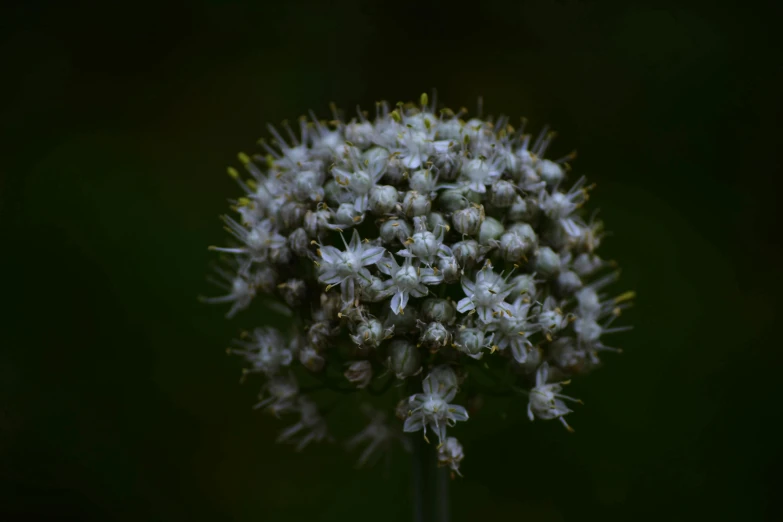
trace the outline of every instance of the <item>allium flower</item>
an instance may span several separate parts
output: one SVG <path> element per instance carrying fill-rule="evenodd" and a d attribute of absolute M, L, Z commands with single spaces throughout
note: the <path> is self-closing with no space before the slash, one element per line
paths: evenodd
<path fill-rule="evenodd" d="M 442 443 L 446 439 L 446 427 L 453 427 L 457 421 L 468 421 L 468 414 L 464 406 L 448 403 L 455 398 L 457 391 L 457 380 L 451 368 L 441 366 L 432 371 L 423 381 L 423 393 L 417 393 L 408 398 L 410 413 L 404 424 L 404 432 L 415 432 L 423 429 L 425 440 L 428 427 L 434 431 Z"/>
<path fill-rule="evenodd" d="M 438 448 L 437 456 L 439 466 L 447 466 L 455 473 L 461 476 L 459 469 L 460 464 L 464 457 L 463 449 L 462 446 L 456 438 L 452 437 L 447 437 L 445 441 Z"/>
<path fill-rule="evenodd" d="M 549 372 L 549 367 L 547 363 L 543 363 L 537 372 L 535 385 L 529 394 L 528 410 L 528 418 L 532 421 L 537 417 L 543 419 L 548 420 L 557 418 L 569 431 L 573 431 L 563 417 L 572 411 L 565 404 L 564 400 L 580 403 L 582 402 L 578 400 L 558 393 L 567 382 L 547 384 Z"/>
<path fill-rule="evenodd" d="M 357 465 L 362 466 L 366 464 L 380 453 L 384 451 L 387 455 L 393 442 L 400 442 L 407 449 L 409 449 L 410 443 L 403 435 L 399 427 L 389 422 L 388 416 L 385 412 L 372 408 L 365 404 L 362 408 L 363 412 L 369 419 L 368 425 L 358 433 L 346 441 L 346 445 L 349 450 L 353 449 L 362 444 L 367 443 L 359 458 Z"/>
<path fill-rule="evenodd" d="M 300 451 L 311 442 L 319 442 L 329 438 L 328 429 L 324 419 L 320 415 L 316 404 L 305 397 L 299 397 L 298 402 L 295 408 L 299 414 L 300 420 L 291 426 L 282 431 L 278 437 L 277 442 L 294 442 L 296 450 Z"/>
<path fill-rule="evenodd" d="M 511 285 L 500 275 L 493 273 L 491 265 L 487 264 L 477 273 L 475 281 L 463 275 L 461 283 L 466 296 L 457 305 L 457 311 L 464 313 L 475 310 L 481 321 L 487 324 L 494 322 L 503 314 L 510 315 L 510 310 L 505 300 L 511 292 Z"/>
<path fill-rule="evenodd" d="M 494 341 L 499 349 L 504 350 L 510 347 L 513 358 L 521 364 L 526 362 L 528 350 L 532 345 L 530 337 L 540 329 L 539 324 L 529 322 L 528 314 L 532 306 L 529 299 L 518 297 L 514 302 L 508 305 L 509 314 L 503 314 L 498 321 L 490 325 L 489 329 L 495 333 Z"/>
<path fill-rule="evenodd" d="M 331 285 L 341 285 L 343 303 L 349 304 L 353 302 L 355 297 L 355 285 L 358 279 L 359 285 L 371 283 L 371 274 L 366 267 L 376 263 L 384 256 L 385 250 L 382 246 L 374 246 L 361 242 L 358 232 L 354 230 L 350 245 L 342 238 L 346 251 L 341 251 L 332 246 L 323 246 L 319 249 L 318 253 L 322 260 L 320 267 L 319 281 Z"/>
<path fill-rule="evenodd" d="M 536 137 L 510 125 L 508 117 L 488 118 L 439 108 L 424 95 L 417 104 L 377 105 L 374 119 L 361 111 L 349 120 L 334 105 L 329 120 L 301 119 L 296 130 L 284 124 L 281 132 L 272 127 L 260 154 L 238 154 L 244 173 L 230 166 L 228 173 L 241 191 L 230 203 L 234 216 L 223 218 L 232 243 L 214 248 L 231 268 L 218 270 L 220 294 L 202 300 L 227 305 L 228 318 L 261 303 L 268 313 L 253 313 L 268 322 L 240 335 L 229 352 L 245 357 L 245 374 L 259 374 L 264 379 L 256 408 L 293 421 L 278 440 L 294 442 L 299 449 L 312 442 L 330 441 L 327 416 L 319 413 L 323 393 L 357 393 L 370 402 L 398 403 L 394 411 L 367 410 L 371 422 L 348 442 L 349 447 L 365 444 L 360 463 L 389 450 L 393 440 L 409 446 L 410 433 L 434 431 L 439 439 L 438 462 L 459 475 L 464 449 L 452 435 L 468 417 L 464 400 L 499 394 L 527 396 L 530 419 L 561 419 L 569 412 L 561 383 L 548 381 L 582 375 L 599 366 L 599 355 L 620 350 L 605 344 L 606 335 L 628 329 L 615 323 L 635 295 L 608 291 L 619 273 L 596 253 L 605 233 L 595 213 L 584 215 L 590 187 L 584 178 L 570 179 L 573 153 L 556 160 L 546 158 L 554 136 L 546 128 Z M 389 390 L 407 389 L 410 397 L 400 402 L 381 397 Z M 268 326 L 275 313 L 288 318 L 286 328 Z M 481 422 L 480 399 L 472 403 L 471 422 Z"/>
<path fill-rule="evenodd" d="M 392 297 L 390 303 L 391 310 L 396 314 L 403 313 L 410 297 L 425 297 L 428 293 L 427 285 L 438 284 L 443 279 L 431 268 L 415 267 L 408 257 L 401 266 L 392 255 L 385 259 L 378 262 L 378 267 L 381 272 L 391 277 L 385 284 L 387 291 Z"/>

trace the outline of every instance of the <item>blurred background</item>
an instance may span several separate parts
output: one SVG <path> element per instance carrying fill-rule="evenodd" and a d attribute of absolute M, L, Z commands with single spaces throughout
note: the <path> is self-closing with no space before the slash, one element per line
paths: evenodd
<path fill-rule="evenodd" d="M 326 118 L 330 100 L 351 112 L 357 103 L 370 110 L 376 100 L 411 100 L 435 87 L 443 104 L 474 110 L 481 94 L 486 113 L 528 117 L 534 130 L 548 123 L 559 133 L 551 156 L 580 151 L 573 168 L 598 184 L 591 200 L 612 232 L 601 251 L 624 267 L 619 291 L 635 289 L 638 303 L 624 318 L 636 328 L 615 338 L 625 354 L 605 357 L 606 367 L 574 383 L 569 391 L 586 402 L 568 419 L 577 431 L 571 436 L 557 423 L 527 422 L 521 400 L 490 406 L 455 432 L 465 444 L 464 477 L 452 484 L 453 521 L 783 520 L 775 483 L 781 466 L 780 343 L 775 327 L 781 253 L 779 195 L 781 88 L 779 10 L 751 3 L 522 1 L 458 3 L 168 1 L 95 4 L 33 1 L 3 7 L 0 36 L 3 70 L 2 125 L 6 134 L 0 176 L 4 318 L 0 368 L 0 519 L 136 521 L 400 521 L 410 517 L 407 456 L 395 453 L 390 465 L 355 471 L 356 456 L 333 444 L 310 447 L 300 454 L 273 441 L 285 424 L 252 409 L 260 382 L 239 383 L 241 360 L 225 356 L 225 346 L 238 330 L 259 324 L 252 309 L 226 322 L 223 308 L 201 305 L 195 297 L 216 292 L 205 280 L 214 257 L 206 247 L 225 238 L 218 218 L 238 189 L 224 172 L 239 151 L 252 152 L 267 123 L 296 118 L 310 108 Z"/>

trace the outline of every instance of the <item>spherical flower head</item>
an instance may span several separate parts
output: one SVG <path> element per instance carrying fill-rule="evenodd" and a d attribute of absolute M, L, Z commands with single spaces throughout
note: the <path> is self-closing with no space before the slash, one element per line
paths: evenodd
<path fill-rule="evenodd" d="M 571 179 L 573 153 L 556 160 L 546 156 L 554 135 L 545 129 L 537 137 L 509 124 L 509 118 L 473 116 L 439 107 L 423 95 L 418 103 L 377 104 L 374 118 L 362 110 L 352 119 L 333 106 L 329 119 L 301 118 L 297 130 L 284 123 L 281 130 L 270 127 L 271 140 L 260 140 L 261 154 L 238 154 L 243 171 L 232 167 L 227 170 L 241 192 L 229 202 L 235 215 L 222 217 L 230 237 L 227 245 L 211 248 L 223 255 L 216 270 L 221 293 L 202 301 L 226 304 L 229 319 L 245 310 L 259 318 L 286 317 L 286 328 L 263 326 L 241 333 L 229 352 L 245 358 L 245 373 L 257 373 L 264 379 L 257 408 L 292 422 L 279 438 L 302 447 L 312 442 L 329 442 L 328 415 L 320 413 L 320 389 L 359 394 L 368 402 L 386 403 L 387 390 L 409 389 L 413 393 L 392 410 L 367 409 L 369 422 L 346 446 L 363 446 L 360 463 L 369 462 L 395 442 L 407 447 L 412 432 L 437 433 L 438 462 L 458 474 L 464 450 L 453 434 L 469 416 L 461 404 L 470 399 L 472 422 L 482 422 L 481 405 L 500 391 L 526 401 L 530 418 L 563 420 L 569 411 L 560 380 L 600 367 L 599 355 L 620 350 L 605 344 L 608 335 L 628 329 L 614 324 L 631 303 L 633 292 L 614 294 L 607 288 L 617 280 L 617 271 L 605 272 L 615 265 L 597 255 L 604 236 L 602 222 L 584 218 L 590 187 L 584 178 Z M 491 390 L 477 374 L 497 374 Z"/>

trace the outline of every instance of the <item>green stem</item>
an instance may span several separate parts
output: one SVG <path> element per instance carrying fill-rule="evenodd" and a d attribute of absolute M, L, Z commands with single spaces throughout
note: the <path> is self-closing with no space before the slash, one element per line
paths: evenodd
<path fill-rule="evenodd" d="M 437 464 L 436 441 L 427 443 L 420 432 L 412 435 L 413 441 L 412 476 L 413 500 L 413 522 L 450 522 L 449 495 L 449 488 L 450 476 L 447 468 L 439 468 Z"/>

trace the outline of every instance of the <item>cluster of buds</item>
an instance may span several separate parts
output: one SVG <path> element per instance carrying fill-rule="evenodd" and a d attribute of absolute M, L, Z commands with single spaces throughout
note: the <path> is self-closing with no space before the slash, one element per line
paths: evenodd
<path fill-rule="evenodd" d="M 401 432 L 435 433 L 438 443 L 438 461 L 458 474 L 464 451 L 450 429 L 469 418 L 465 404 L 485 392 L 487 374 L 494 382 L 491 391 L 510 390 L 526 395 L 529 419 L 558 419 L 569 431 L 567 401 L 580 402 L 559 393 L 569 378 L 597 367 L 601 352 L 619 350 L 604 344 L 605 335 L 625 329 L 611 326 L 633 297 L 631 292 L 613 296 L 605 288 L 618 277 L 614 265 L 595 254 L 603 235 L 600 221 L 583 219 L 581 210 L 591 189 L 582 178 L 569 182 L 571 154 L 556 160 L 544 159 L 554 134 L 544 129 L 535 140 L 525 132 L 524 120 L 516 130 L 505 117 L 465 119 L 465 111 L 439 110 L 423 94 L 419 104 L 377 105 L 374 120 L 361 111 L 348 122 L 334 106 L 332 121 L 301 117 L 298 133 L 283 123 L 285 136 L 270 126 L 273 141 L 259 141 L 266 154 L 238 155 L 248 175 L 227 169 L 244 194 L 231 202 L 237 217 L 223 217 L 234 244 L 212 249 L 226 254 L 228 268 L 219 270 L 227 294 L 205 300 L 230 304 L 229 317 L 248 307 L 255 296 L 267 293 L 291 318 L 292 330 L 264 327 L 243 334 L 231 351 L 247 359 L 246 372 L 262 373 L 266 379 L 258 406 L 278 415 L 294 414 L 299 420 L 280 436 L 302 447 L 312 441 L 331 440 L 326 419 L 299 383 L 303 377 L 314 377 L 334 388 L 373 394 L 396 384 L 405 394 L 394 412 L 368 412 L 371 424 L 350 441 L 350 447 L 368 441 L 362 461 L 394 440 L 406 441 Z"/>

